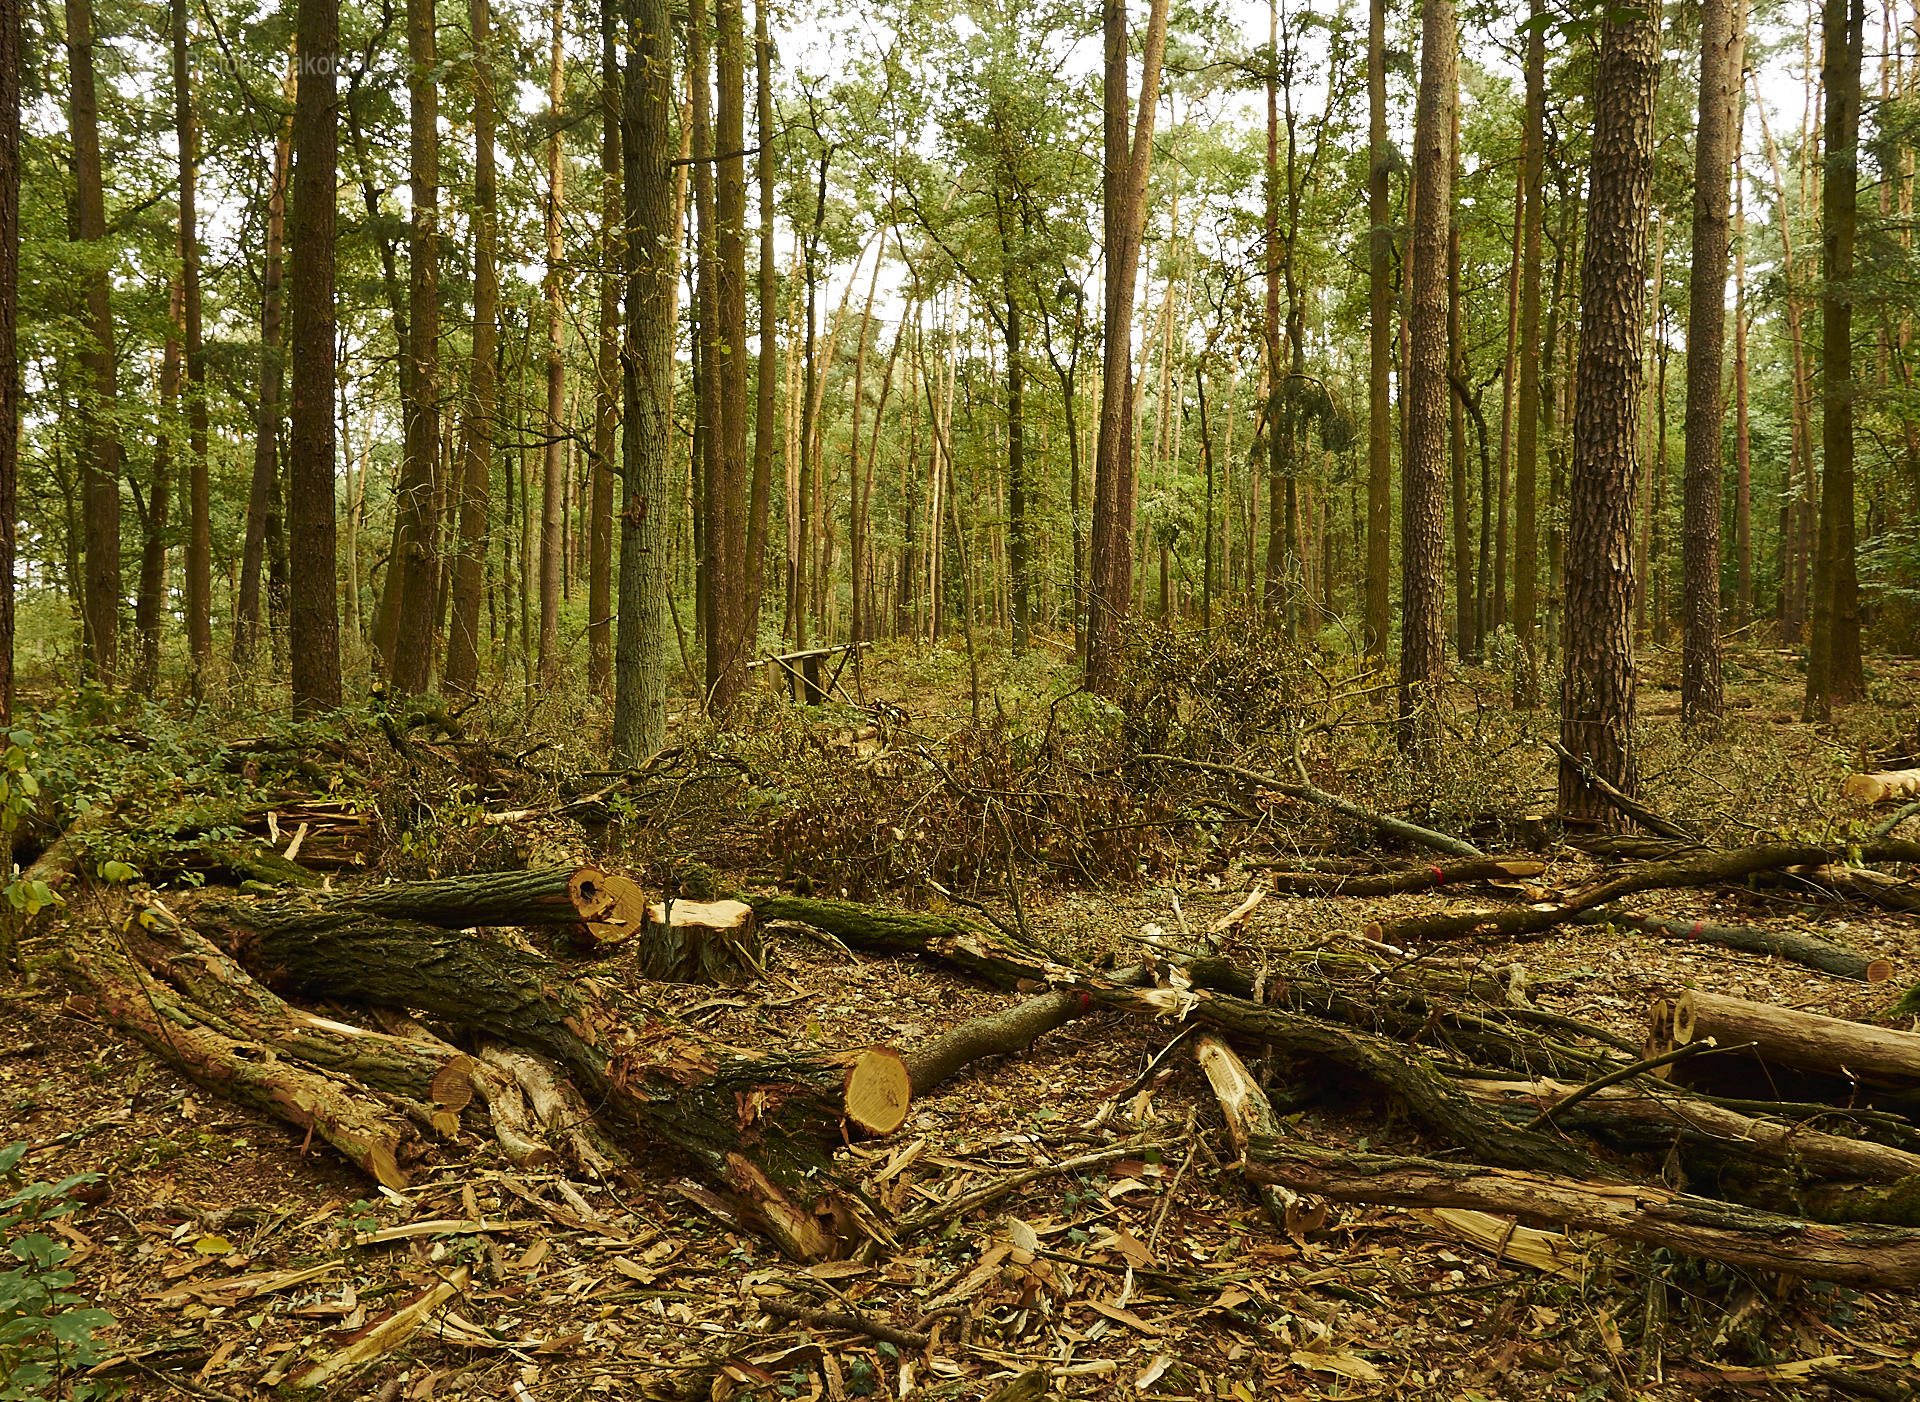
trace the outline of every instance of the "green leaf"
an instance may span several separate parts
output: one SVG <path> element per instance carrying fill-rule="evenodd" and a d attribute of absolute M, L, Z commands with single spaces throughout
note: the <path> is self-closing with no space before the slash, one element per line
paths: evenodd
<path fill-rule="evenodd" d="M 101 864 L 98 875 L 104 880 L 117 883 L 122 883 L 136 879 L 140 876 L 139 870 L 126 862 L 115 860 L 109 860 Z"/>

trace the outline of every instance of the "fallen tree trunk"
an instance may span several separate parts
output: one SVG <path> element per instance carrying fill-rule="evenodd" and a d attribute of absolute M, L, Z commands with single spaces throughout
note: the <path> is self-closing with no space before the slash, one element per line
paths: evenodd
<path fill-rule="evenodd" d="M 1379 937 L 1395 944 L 1472 936 L 1512 938 L 1539 933 L 1571 920 L 1582 911 L 1599 908 L 1642 891 L 1738 881 L 1762 871 L 1823 862 L 1829 857 L 1827 849 L 1806 844 L 1778 843 L 1715 851 L 1669 861 L 1648 863 L 1574 893 L 1561 903 L 1486 910 L 1452 911 L 1383 923 Z"/>
<path fill-rule="evenodd" d="M 1339 1201 L 1410 1207 L 1457 1207 L 1554 1222 L 1744 1267 L 1869 1288 L 1920 1287 L 1920 1230 L 1868 1225 L 1851 1227 L 1818 1223 L 1649 1186 L 1605 1185 L 1509 1169 L 1420 1158 L 1343 1153 L 1265 1140 L 1255 1146 L 1246 1166 L 1250 1177 Z"/>
<path fill-rule="evenodd" d="M 1878 1086 L 1901 1089 L 1920 1086 L 1920 1035 L 1823 1015 L 1690 989 L 1683 992 L 1675 1004 L 1673 1033 L 1676 1045 L 1713 1041 L 1724 1044 L 1755 1043 L 1752 1053 L 1733 1053 L 1804 1070 L 1823 1072 Z"/>
<path fill-rule="evenodd" d="M 1513 1117 L 1529 1121 L 1543 1111 L 1553 1111 L 1553 1123 L 1614 1138 L 1637 1139 L 1636 1148 L 1671 1139 L 1675 1129 L 1692 1140 L 1766 1162 L 1793 1165 L 1824 1176 L 1890 1181 L 1920 1173 L 1920 1154 L 1873 1142 L 1824 1133 L 1797 1123 L 1754 1118 L 1667 1086 L 1661 1094 L 1630 1084 L 1604 1088 L 1567 1111 L 1555 1109 L 1579 1088 L 1548 1079 L 1521 1081 L 1463 1078 L 1456 1083 L 1466 1094 Z"/>
<path fill-rule="evenodd" d="M 1238 767 L 1154 753 L 1145 753 L 1136 757 L 1136 762 L 1154 762 L 1230 778 L 1255 788 L 1328 808 L 1368 824 L 1381 833 L 1457 857 L 1482 858 L 1486 854 L 1465 841 L 1412 823 L 1367 809 L 1358 804 L 1305 783 L 1290 783 Z"/>
<path fill-rule="evenodd" d="M 915 1096 L 924 1096 L 967 1065 L 987 1056 L 1012 1054 L 1024 1050 L 1040 1036 L 1092 1008 L 1091 998 L 1080 992 L 1068 991 L 1042 994 L 1006 1010 L 970 1020 L 907 1054 L 905 1062 Z"/>
<path fill-rule="evenodd" d="M 1423 891 L 1488 880 L 1502 881 L 1541 875 L 1546 869 L 1546 863 L 1535 859 L 1503 858 L 1458 861 L 1383 874 L 1351 875 L 1288 871 L 1271 872 L 1268 877 L 1275 892 L 1366 897 Z"/>
<path fill-rule="evenodd" d="M 70 942 L 62 958 L 65 975 L 104 1020 L 130 1034 L 164 1060 L 212 1092 L 287 1121 L 330 1144 L 379 1183 L 397 1190 L 408 1185 L 403 1161 L 411 1157 L 420 1137 L 405 1113 L 355 1083 L 296 1062 L 261 1057 L 258 1045 L 231 1037 L 212 1026 L 178 992 L 130 960 L 107 931 L 97 930 Z M 429 1118 L 423 1106 L 418 1117 Z"/>
<path fill-rule="evenodd" d="M 1842 792 L 1847 801 L 1862 807 L 1870 807 L 1889 801 L 1920 799 L 1920 768 L 1906 770 L 1856 774 L 1848 778 L 1843 785 Z"/>
<path fill-rule="evenodd" d="M 1263 1042 L 1289 1054 L 1316 1059 L 1337 1067 L 1399 1100 L 1413 1119 L 1482 1162 L 1540 1167 L 1577 1177 L 1606 1178 L 1613 1171 L 1590 1155 L 1547 1136 L 1517 1130 L 1460 1091 L 1424 1057 L 1384 1037 L 1203 990 L 1123 989 L 1088 980 L 1075 985 L 1099 1004 L 1147 1014 L 1191 1018 L 1214 1027 Z"/>
<path fill-rule="evenodd" d="M 1870 957 L 1816 935 L 1802 932 L 1669 919 L 1608 907 L 1580 912 L 1571 918 L 1574 924 L 1609 924 L 1644 932 L 1715 944 L 1740 951 L 1782 958 L 1838 976 L 1865 982 L 1880 982 L 1890 978 L 1894 969 L 1888 960 Z"/>
<path fill-rule="evenodd" d="M 799 1259 L 820 1259 L 840 1248 L 815 1217 L 810 1200 L 852 1196 L 831 1163 L 829 1148 L 841 1138 L 850 1102 L 865 1103 L 865 1089 L 853 1072 L 860 1052 L 744 1055 L 599 979 L 567 979 L 558 965 L 503 943 L 430 926 L 299 907 L 207 902 L 193 914 L 197 923 L 229 944 L 244 965 L 309 994 L 363 999 L 415 1008 L 539 1052 L 564 1065 L 591 1095 L 648 1134 L 687 1155 L 745 1199 L 781 1247 Z"/>
<path fill-rule="evenodd" d="M 745 899 L 762 921 L 789 920 L 822 931 L 851 946 L 876 954 L 925 956 L 1006 989 L 1043 983 L 1061 969 L 1046 952 L 1029 947 L 966 920 L 942 915 L 922 914 L 846 901 L 775 894 L 755 894 Z"/>
<path fill-rule="evenodd" d="M 362 887 L 334 893 L 319 903 L 326 909 L 356 911 L 371 915 L 456 929 L 490 926 L 580 925 L 607 919 L 616 904 L 605 872 L 595 866 L 498 873 Z"/>

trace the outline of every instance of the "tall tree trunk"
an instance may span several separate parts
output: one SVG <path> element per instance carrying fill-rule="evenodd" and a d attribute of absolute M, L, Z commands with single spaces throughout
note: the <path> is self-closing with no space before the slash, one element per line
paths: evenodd
<path fill-rule="evenodd" d="M 722 620 L 724 551 L 716 521 L 720 510 L 719 461 L 715 436 L 719 416 L 716 352 L 719 335 L 717 221 L 712 100 L 712 29 L 707 0 L 688 0 L 686 25 L 690 91 L 694 258 L 689 270 L 692 280 L 694 341 L 691 362 L 695 418 L 691 451 L 699 633 L 704 642 L 703 692 L 711 708 L 723 673 L 725 625 Z"/>
<path fill-rule="evenodd" d="M 1748 628 L 1753 616 L 1751 445 L 1749 417 L 1744 198 L 1745 177 L 1741 155 L 1740 125 L 1737 119 L 1734 136 L 1734 211 L 1732 240 L 1735 275 L 1735 353 L 1733 383 L 1735 418 L 1736 493 L 1735 498 L 1736 604 L 1734 624 L 1738 630 Z M 1744 113 L 1744 90 L 1738 97 L 1738 112 Z M 1745 8 L 1743 0 L 1741 15 L 1744 20 Z"/>
<path fill-rule="evenodd" d="M 187 0 L 170 0 L 171 56 L 175 126 L 178 148 L 179 216 L 189 458 L 189 514 L 184 587 L 190 687 L 196 698 L 202 693 L 205 667 L 211 661 L 211 532 L 205 358 L 202 331 L 202 299 L 196 201 L 197 190 L 198 134 L 194 118 L 187 50 Z"/>
<path fill-rule="evenodd" d="M 1022 314 L 1009 265 L 1005 272 L 1003 291 L 1005 302 L 1004 340 L 1007 357 L 1007 432 L 1009 556 L 1012 612 L 1011 645 L 1016 652 L 1025 648 L 1029 640 L 1031 601 L 1031 559 L 1030 488 L 1027 478 Z"/>
<path fill-rule="evenodd" d="M 22 26 L 20 0 L 0 0 L 0 724 L 10 724 L 13 718 L 16 542 L 12 523 L 18 519 L 18 441 L 20 394 L 17 354 L 20 155 L 20 85 Z"/>
<path fill-rule="evenodd" d="M 1423 0 L 1420 82 L 1416 113 L 1410 292 L 1407 441 L 1403 464 L 1402 629 L 1398 703 L 1398 740 L 1403 752 L 1430 758 L 1438 728 L 1432 714 L 1444 663 L 1444 505 L 1448 425 L 1448 250 L 1451 203 L 1452 145 L 1457 78 L 1455 15 L 1452 0 Z"/>
<path fill-rule="evenodd" d="M 1725 335 L 1725 290 L 1729 240 L 1730 180 L 1742 76 L 1743 37 L 1737 14 L 1738 0 L 1703 0 L 1689 319 L 1688 323 L 1683 526 L 1683 617 L 1682 708 L 1683 725 L 1716 723 L 1724 710 L 1719 627 L 1723 396 L 1721 385 Z"/>
<path fill-rule="evenodd" d="M 1524 213 L 1520 267 L 1520 330 L 1514 506 L 1515 553 L 1512 614 L 1518 651 L 1514 697 L 1516 707 L 1529 709 L 1539 704 L 1541 664 L 1536 638 L 1538 603 L 1537 467 L 1543 400 L 1541 389 L 1541 248 L 1545 221 L 1544 193 L 1545 98 L 1544 53 L 1547 16 L 1544 0 L 1530 0 L 1525 69 L 1525 116 L 1523 165 Z"/>
<path fill-rule="evenodd" d="M 620 228 L 623 221 L 621 182 L 621 98 L 616 13 L 610 5 L 601 7 L 603 132 L 601 145 L 602 203 L 599 339 L 595 421 L 588 524 L 588 688 L 593 695 L 606 698 L 612 691 L 612 564 L 615 442 L 619 421 L 619 292 L 621 279 L 617 271 L 624 257 Z"/>
<path fill-rule="evenodd" d="M 497 225 L 496 96 L 490 0 L 470 0 L 469 17 L 472 63 L 475 164 L 472 224 L 474 243 L 474 319 L 471 360 L 461 442 L 458 499 L 459 542 L 452 565 L 451 614 L 444 678 L 445 689 L 453 693 L 471 693 L 478 680 L 478 629 L 485 582 L 495 411 L 499 289 L 496 262 Z"/>
<path fill-rule="evenodd" d="M 540 542 L 538 668 L 541 685 L 551 688 L 560 681 L 559 614 L 564 537 L 562 502 L 567 446 L 565 405 L 563 247 L 561 217 L 564 198 L 564 156 L 561 125 L 564 94 L 563 5 L 556 0 L 551 12 L 549 83 L 548 194 L 545 213 L 547 330 L 545 438 Z"/>
<path fill-rule="evenodd" d="M 1386 115 L 1386 0 L 1369 0 L 1368 73 L 1370 152 L 1368 180 L 1369 222 L 1369 417 L 1367 511 L 1367 574 L 1364 639 L 1366 653 L 1376 667 L 1385 667 L 1391 615 L 1392 416 L 1390 398 L 1393 357 L 1391 262 L 1393 232 L 1389 177 L 1396 153 L 1389 143 Z"/>
<path fill-rule="evenodd" d="M 1571 817 L 1612 823 L 1615 812 L 1582 770 L 1631 795 L 1638 783 L 1632 743 L 1635 674 L 1631 635 L 1633 592 L 1631 561 L 1634 471 L 1640 403 L 1654 130 L 1653 117 L 1660 65 L 1658 21 L 1651 10 L 1617 10 L 1604 19 L 1589 182 L 1589 225 L 1582 267 L 1581 310 L 1567 540 L 1565 662 L 1560 741 L 1574 759 L 1562 759 L 1559 774 L 1560 808 Z"/>
<path fill-rule="evenodd" d="M 1120 642 L 1119 629 L 1131 596 L 1132 504 L 1131 479 L 1131 340 L 1136 276 L 1145 216 L 1145 197 L 1166 36 L 1168 0 L 1152 0 L 1142 51 L 1142 80 L 1132 141 L 1127 138 L 1127 40 L 1125 0 L 1103 0 L 1104 68 L 1104 155 L 1103 206 L 1106 285 L 1103 367 L 1104 380 L 1096 458 L 1088 606 L 1088 687 L 1098 691 L 1113 683 Z"/>
<path fill-rule="evenodd" d="M 178 329 L 183 318 L 181 279 L 169 279 L 169 312 L 159 380 L 159 407 L 152 468 L 142 523 L 142 551 L 134 619 L 139 655 L 129 689 L 140 695 L 152 697 L 157 690 L 160 668 L 161 622 L 165 603 L 167 576 L 166 530 L 171 489 L 172 452 L 181 374 L 182 350 Z"/>
<path fill-rule="evenodd" d="M 1858 135 L 1861 95 L 1863 0 L 1824 0 L 1822 82 L 1825 94 L 1825 132 L 1822 195 L 1822 315 L 1823 465 L 1804 717 L 1809 720 L 1830 720 L 1832 705 L 1856 702 L 1865 696 L 1855 553 L 1854 405 L 1857 389 L 1852 370 L 1852 295 L 1858 174 Z"/>
<path fill-rule="evenodd" d="M 396 557 L 388 562 L 389 587 L 400 589 L 391 676 L 395 689 L 407 695 L 427 690 L 433 650 L 439 571 L 434 486 L 440 452 L 438 79 L 434 0 L 406 0 L 409 79 L 410 168 L 408 402 L 404 407 L 403 461 L 396 496 Z"/>
<path fill-rule="evenodd" d="M 341 700 L 336 583 L 335 442 L 335 221 L 337 146 L 335 74 L 338 68 L 338 0 L 298 0 L 297 87 L 293 140 L 297 161 L 293 177 L 290 365 L 291 369 L 289 525 L 292 539 L 289 623 L 292 691 L 295 707 L 306 712 L 337 708 Z"/>
<path fill-rule="evenodd" d="M 746 633 L 756 646 L 762 607 L 775 425 L 777 371 L 778 283 L 774 246 L 775 132 L 771 83 L 771 58 L 767 14 L 768 0 L 755 0 L 756 109 L 759 236 L 758 296 L 759 344 L 756 385 L 754 446 L 745 565 Z"/>
<path fill-rule="evenodd" d="M 1497 514 L 1492 581 L 1492 600 L 1487 625 L 1490 631 L 1509 626 L 1510 503 L 1513 438 L 1513 417 L 1516 395 L 1515 375 L 1520 321 L 1520 283 L 1525 234 L 1526 188 L 1525 137 L 1523 133 L 1523 158 L 1516 179 L 1512 255 L 1506 289 L 1508 313 L 1507 339 L 1502 367 L 1502 414 L 1497 483 Z"/>
<path fill-rule="evenodd" d="M 1288 567 L 1285 536 L 1286 498 L 1284 480 L 1291 435 L 1283 426 L 1291 416 L 1285 411 L 1290 385 L 1286 377 L 1280 315 L 1283 249 L 1281 244 L 1279 209 L 1281 198 L 1279 160 L 1280 125 L 1278 67 L 1282 60 L 1278 0 L 1269 0 L 1269 51 L 1273 66 L 1265 76 L 1266 120 L 1263 193 L 1264 197 L 1265 301 L 1264 342 L 1268 391 L 1263 408 L 1267 439 L 1268 517 L 1264 604 L 1269 628 L 1288 614 Z"/>
<path fill-rule="evenodd" d="M 669 139 L 674 90 L 672 20 L 668 0 L 625 0 L 627 64 L 623 89 L 623 195 L 626 214 L 625 258 L 628 275 L 624 350 L 623 477 L 615 663 L 614 757 L 633 766 L 658 750 L 664 741 L 671 546 L 673 525 L 671 467 L 673 393 L 676 370 L 672 344 L 678 252 Z"/>
<path fill-rule="evenodd" d="M 711 423 L 714 498 L 711 503 L 709 550 L 716 553 L 715 618 L 718 625 L 717 683 L 711 699 L 714 715 L 727 716 L 745 692 L 748 655 L 755 641 L 748 623 L 745 560 L 747 537 L 747 390 L 748 368 L 746 302 L 745 30 L 742 0 L 715 0 L 717 101 L 714 139 L 717 146 L 714 255 L 715 333 L 708 365 L 714 378 L 716 421 Z"/>
<path fill-rule="evenodd" d="M 270 170 L 266 244 L 261 283 L 261 329 L 262 353 L 255 420 L 252 472 L 244 534 L 233 646 L 233 663 L 243 670 L 251 665 L 257 649 L 261 619 L 261 573 L 265 553 L 268 509 L 279 471 L 279 434 L 284 363 L 282 340 L 282 301 L 287 188 L 291 158 L 292 123 L 290 117 L 277 134 Z M 290 96 L 298 91 L 291 71 L 285 88 Z"/>
<path fill-rule="evenodd" d="M 104 258 L 94 257 L 96 269 L 85 274 L 87 326 L 80 358 L 87 380 L 83 403 L 82 508 L 86 562 L 82 605 L 84 665 L 90 677 L 109 690 L 116 683 L 120 585 L 120 541 L 119 444 L 114 420 L 117 398 L 116 340 L 111 307 L 111 276 Z M 70 77 L 69 108 L 77 192 L 77 237 L 84 245 L 101 243 L 106 235 L 95 72 L 92 0 L 65 0 Z"/>
<path fill-rule="evenodd" d="M 1449 391 L 1448 396 L 1448 464 L 1450 476 L 1455 607 L 1456 654 L 1463 663 L 1477 660 L 1479 633 L 1477 625 L 1472 531 L 1468 484 L 1468 450 L 1465 421 L 1464 389 L 1466 380 L 1466 362 L 1460 321 L 1462 302 L 1460 282 L 1460 231 L 1458 218 L 1450 213 L 1447 230 L 1447 343 Z M 1457 151 L 1457 101 L 1453 142 Z"/>

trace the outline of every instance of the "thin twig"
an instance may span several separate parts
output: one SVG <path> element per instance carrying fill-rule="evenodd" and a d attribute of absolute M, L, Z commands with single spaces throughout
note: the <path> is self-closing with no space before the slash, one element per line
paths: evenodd
<path fill-rule="evenodd" d="M 907 1350 L 923 1351 L 931 1345 L 930 1335 L 901 1329 L 857 1312 L 828 1311 L 792 1304 L 777 1300 L 762 1299 L 755 1302 L 758 1308 L 772 1316 L 817 1327 L 861 1333 Z"/>

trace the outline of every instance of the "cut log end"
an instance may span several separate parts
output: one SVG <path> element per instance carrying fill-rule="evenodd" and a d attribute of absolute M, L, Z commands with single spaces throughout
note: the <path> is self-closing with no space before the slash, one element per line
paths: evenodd
<path fill-rule="evenodd" d="M 874 1047 L 861 1052 L 850 1065 L 846 1078 L 844 1096 L 844 1111 L 848 1122 L 870 1135 L 884 1136 L 898 1129 L 905 1121 L 912 1094 L 911 1078 L 904 1057 L 892 1048 Z"/>
<path fill-rule="evenodd" d="M 616 898 L 608 873 L 596 867 L 586 866 L 574 871 L 568 880 L 568 896 L 581 919 L 590 922 L 606 920 L 615 910 Z"/>
<path fill-rule="evenodd" d="M 643 887 L 629 878 L 615 873 L 596 872 L 595 888 L 602 900 L 598 914 L 587 918 L 587 931 L 594 945 L 601 947 L 617 945 L 638 935 L 646 921 L 647 899 Z"/>
<path fill-rule="evenodd" d="M 1889 980 L 1893 974 L 1893 965 L 1886 959 L 1875 959 L 1868 964 L 1865 973 L 1867 982 L 1872 983 L 1877 983 Z"/>

